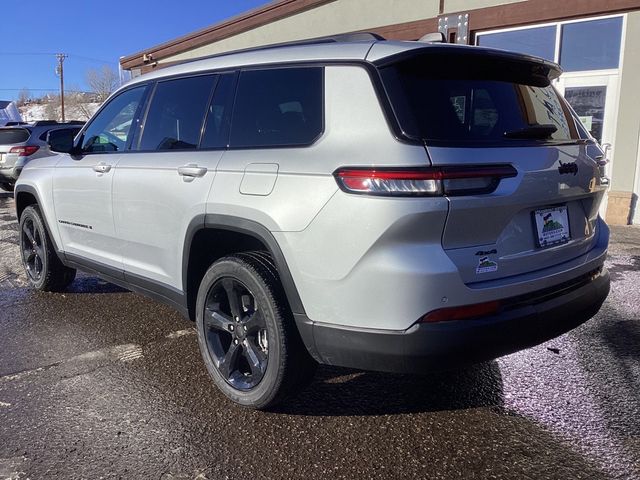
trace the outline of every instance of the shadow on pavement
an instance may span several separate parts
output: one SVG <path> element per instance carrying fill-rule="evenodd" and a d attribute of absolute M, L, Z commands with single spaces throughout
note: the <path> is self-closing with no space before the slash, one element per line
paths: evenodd
<path fill-rule="evenodd" d="M 428 373 L 423 376 L 403 375 L 372 372 L 356 372 L 352 370 L 321 366 L 313 383 L 296 397 L 285 405 L 275 409 L 274 413 L 317 416 L 374 415 L 454 410 L 481 407 L 501 407 L 503 403 L 503 383 L 498 365 L 496 361 L 467 367 L 468 369 Z"/>
<path fill-rule="evenodd" d="M 113 293 L 119 293 L 128 292 L 129 290 L 123 288 L 105 281 L 97 277 L 87 276 L 79 274 L 74 281 L 67 289 L 65 293 L 75 294 L 80 293 L 94 294 Z"/>

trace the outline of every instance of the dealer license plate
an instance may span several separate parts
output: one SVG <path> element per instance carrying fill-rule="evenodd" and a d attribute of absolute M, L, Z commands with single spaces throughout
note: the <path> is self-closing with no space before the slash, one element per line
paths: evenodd
<path fill-rule="evenodd" d="M 534 211 L 534 217 L 536 229 L 536 242 L 539 247 L 547 247 L 567 242 L 571 239 L 570 234 L 568 214 L 568 207 L 564 205 Z"/>

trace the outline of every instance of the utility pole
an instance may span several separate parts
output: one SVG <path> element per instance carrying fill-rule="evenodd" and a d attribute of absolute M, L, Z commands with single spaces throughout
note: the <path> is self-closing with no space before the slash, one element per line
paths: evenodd
<path fill-rule="evenodd" d="M 56 68 L 56 73 L 60 78 L 60 89 L 61 111 L 61 118 L 62 122 L 65 122 L 65 117 L 64 94 L 64 77 L 63 64 L 64 60 L 69 56 L 62 53 L 57 53 L 56 57 L 58 61 L 58 64 Z"/>

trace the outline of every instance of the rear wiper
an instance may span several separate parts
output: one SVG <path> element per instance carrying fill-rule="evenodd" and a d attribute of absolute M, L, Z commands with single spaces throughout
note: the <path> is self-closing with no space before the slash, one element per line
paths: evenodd
<path fill-rule="evenodd" d="M 552 124 L 535 124 L 527 127 L 515 130 L 505 132 L 504 136 L 508 138 L 529 139 L 542 139 L 547 138 L 551 135 L 557 131 L 557 127 Z"/>

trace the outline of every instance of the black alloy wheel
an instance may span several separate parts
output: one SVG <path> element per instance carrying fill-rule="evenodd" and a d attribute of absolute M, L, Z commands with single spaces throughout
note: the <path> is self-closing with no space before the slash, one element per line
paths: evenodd
<path fill-rule="evenodd" d="M 19 226 L 19 245 L 22 262 L 30 285 L 37 290 L 53 292 L 63 291 L 74 281 L 76 270 L 65 266 L 60 259 L 48 232 L 40 210 L 37 205 L 28 205 L 20 215 Z"/>
<path fill-rule="evenodd" d="M 27 273 L 32 282 L 38 283 L 43 275 L 45 257 L 44 246 L 43 233 L 35 223 L 33 218 L 28 218 L 23 222 L 21 230 L 20 243 L 23 261 Z"/>
<path fill-rule="evenodd" d="M 206 337 L 207 347 L 217 369 L 226 382 L 236 389 L 244 391 L 249 390 L 257 386 L 263 378 L 266 371 L 269 357 L 268 335 L 266 322 L 254 296 L 245 284 L 234 278 L 225 277 L 218 280 L 210 289 L 205 303 L 204 322 L 206 329 Z"/>
<path fill-rule="evenodd" d="M 309 353 L 299 334 L 274 262 L 270 254 L 264 251 L 249 251 L 236 253 L 219 259 L 210 265 L 200 283 L 196 301 L 196 324 L 199 345 L 207 371 L 219 390 L 229 399 L 239 405 L 262 410 L 271 408 L 302 389 L 313 377 L 317 364 Z"/>

